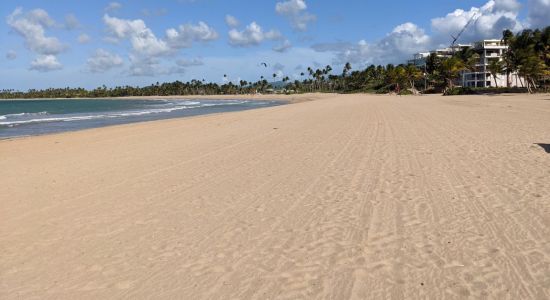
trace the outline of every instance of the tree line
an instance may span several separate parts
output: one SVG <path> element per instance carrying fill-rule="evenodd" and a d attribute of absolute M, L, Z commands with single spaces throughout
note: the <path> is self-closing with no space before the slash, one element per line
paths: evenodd
<path fill-rule="evenodd" d="M 424 67 L 419 67 L 413 64 L 387 65 L 372 65 L 360 70 L 353 70 L 351 63 L 346 63 L 341 72 L 336 72 L 329 64 L 323 68 L 308 68 L 299 74 L 299 78 L 293 81 L 288 77 L 279 78 L 277 74 L 273 74 L 274 82 L 270 82 L 262 75 L 259 80 L 250 82 L 245 80 L 235 83 L 230 82 L 223 84 L 212 83 L 201 80 L 192 80 L 187 82 L 177 81 L 166 83 L 157 83 L 142 87 L 122 86 L 111 88 L 103 86 L 90 90 L 82 88 L 51 88 L 39 90 L 31 89 L 25 92 L 12 90 L 0 90 L 0 98 L 6 99 L 21 98 L 88 98 L 138 96 L 205 95 L 270 93 L 276 89 L 288 93 L 321 92 L 351 93 L 362 92 L 384 93 L 393 92 L 405 93 L 436 92 L 451 93 L 457 89 L 456 84 L 462 71 L 475 71 L 481 55 L 471 48 L 462 48 L 451 56 L 443 57 L 433 53 L 428 56 Z M 492 60 L 486 68 L 498 88 L 496 77 L 505 73 L 507 86 L 510 86 L 510 74 L 517 74 L 524 79 L 521 83 L 528 92 L 548 91 L 550 80 L 550 26 L 543 29 L 527 29 L 515 34 L 508 30 L 503 31 L 502 41 L 509 47 L 501 60 Z"/>

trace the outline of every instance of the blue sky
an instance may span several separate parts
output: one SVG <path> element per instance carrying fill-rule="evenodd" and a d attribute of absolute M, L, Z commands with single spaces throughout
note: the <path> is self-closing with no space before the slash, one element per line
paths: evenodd
<path fill-rule="evenodd" d="M 273 73 L 298 79 L 300 73 L 309 66 L 318 67 L 330 64 L 337 70 L 348 60 L 357 68 L 372 63 L 400 63 L 413 53 L 449 44 L 449 34 L 455 34 L 475 14 L 478 20 L 465 33 L 462 43 L 482 38 L 499 37 L 502 30 L 507 28 L 517 31 L 528 27 L 545 26 L 550 18 L 550 4 L 548 0 L 481 0 L 395 1 L 261 0 L 222 1 L 218 0 L 99 1 L 74 1 L 4 0 L 0 6 L 0 13 L 3 17 L 0 27 L 0 88 L 12 88 L 22 90 L 33 88 L 76 86 L 90 88 L 102 85 L 145 85 L 160 81 L 203 79 L 216 82 L 246 80 L 256 80 L 262 75 L 270 78 Z M 268 68 L 261 66 L 260 62 L 267 62 Z"/>

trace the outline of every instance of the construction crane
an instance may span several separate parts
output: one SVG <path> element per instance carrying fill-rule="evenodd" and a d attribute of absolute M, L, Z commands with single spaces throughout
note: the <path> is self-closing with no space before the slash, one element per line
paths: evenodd
<path fill-rule="evenodd" d="M 452 43 L 451 44 L 451 50 L 454 52 L 455 47 L 458 40 L 465 31 L 471 24 L 472 23 L 476 21 L 481 15 L 481 14 L 477 12 L 472 15 L 472 16 L 465 25 L 456 36 L 451 35 L 451 36 L 453 39 Z"/>

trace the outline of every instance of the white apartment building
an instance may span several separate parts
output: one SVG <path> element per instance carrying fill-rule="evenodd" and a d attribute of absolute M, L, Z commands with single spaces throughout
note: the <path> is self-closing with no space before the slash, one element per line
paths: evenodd
<path fill-rule="evenodd" d="M 499 87 L 507 87 L 507 77 L 505 73 L 496 75 L 496 83 L 488 68 L 489 64 L 494 60 L 502 61 L 504 55 L 508 48 L 500 39 L 488 39 L 490 40 L 485 40 L 474 43 L 473 48 L 480 56 L 480 62 L 476 65 L 476 69 L 474 72 L 468 71 L 463 72 L 461 83 L 463 87 L 494 87 L 495 83 Z M 523 86 L 523 79 L 518 76 L 516 72 L 509 75 L 510 87 Z"/>
<path fill-rule="evenodd" d="M 406 62 L 409 64 L 413 64 L 420 68 L 424 67 L 426 63 L 426 59 L 432 54 L 434 54 L 438 57 L 444 58 L 448 58 L 452 57 L 453 53 L 460 51 L 465 48 L 471 48 L 474 46 L 471 44 L 459 44 L 452 47 L 443 48 L 434 50 L 429 52 L 420 52 L 413 55 L 413 59 Z"/>
<path fill-rule="evenodd" d="M 460 44 L 452 47 L 414 54 L 413 59 L 408 61 L 409 64 L 413 64 L 420 68 L 425 67 L 427 57 L 434 53 L 439 57 L 450 57 L 455 53 L 465 48 L 471 48 L 480 55 L 480 61 L 476 65 L 475 71 L 466 71 L 462 72 L 461 77 L 457 83 L 465 87 L 491 87 L 495 86 L 495 80 L 489 71 L 488 66 L 492 60 L 503 60 L 503 56 L 508 47 L 500 39 L 489 39 L 470 44 Z M 509 75 L 510 87 L 523 86 L 523 79 L 516 74 L 518 73 L 513 73 Z M 507 77 L 505 73 L 497 75 L 496 82 L 499 87 L 507 87 Z"/>

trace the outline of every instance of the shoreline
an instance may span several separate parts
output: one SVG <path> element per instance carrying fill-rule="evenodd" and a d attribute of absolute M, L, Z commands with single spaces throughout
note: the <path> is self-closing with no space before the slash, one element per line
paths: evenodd
<path fill-rule="evenodd" d="M 99 97 L 91 98 L 32 98 L 0 99 L 0 101 L 14 101 L 37 100 L 88 100 L 101 99 L 124 100 L 161 100 L 165 99 L 170 100 L 179 100 L 177 99 L 186 100 L 192 99 L 201 100 L 245 100 L 268 101 L 288 101 L 290 104 L 310 101 L 332 97 L 338 94 L 328 93 L 306 93 L 304 94 L 293 94 L 289 95 L 283 94 L 253 94 L 231 95 L 185 95 L 177 96 L 179 95 L 163 96 L 134 96 L 112 97 L 107 97 L 103 98 Z"/>
<path fill-rule="evenodd" d="M 9 140 L 56 134 L 116 126 L 129 125 L 138 123 L 151 122 L 174 119 L 190 118 L 211 115 L 216 115 L 234 112 L 259 109 L 296 103 L 285 99 L 267 99 L 257 102 L 251 99 L 236 98 L 232 99 L 224 99 L 188 98 L 174 97 L 170 98 L 162 97 L 153 98 L 147 97 L 127 97 L 114 100 L 115 101 L 144 100 L 148 101 L 163 100 L 179 100 L 187 102 L 191 100 L 202 101 L 208 101 L 204 106 L 190 107 L 182 106 L 185 108 L 180 110 L 177 106 L 169 108 L 167 112 L 154 112 L 155 108 L 149 111 L 144 107 L 140 109 L 145 110 L 141 112 L 139 108 L 134 108 L 138 112 L 130 110 L 99 111 L 80 112 L 78 116 L 67 114 L 55 114 L 50 117 L 59 121 L 48 121 L 47 117 L 42 123 L 39 119 L 20 121 L 19 122 L 28 122 L 28 125 L 24 124 L 19 126 L 12 127 L 8 125 L 0 127 L 0 140 Z M 243 103 L 257 103 L 253 105 L 245 104 L 243 106 L 228 106 L 223 109 L 219 109 L 214 105 L 208 103 L 216 103 L 216 100 L 223 101 L 239 100 Z M 63 118 L 70 120 L 73 118 L 81 118 L 73 122 L 64 123 Z M 85 100 L 92 101 L 97 99 L 91 98 L 81 98 L 75 101 Z M 37 101 L 29 99 L 19 99 L 22 101 Z M 112 100 L 99 98 L 96 100 Z M 48 111 L 50 108 L 41 108 Z M 18 123 L 16 119 L 13 123 Z M 55 101 L 55 99 L 49 99 Z"/>
<path fill-rule="evenodd" d="M 300 103 L 348 96 L 369 97 L 379 97 L 391 99 L 428 98 L 439 98 L 443 101 L 459 102 L 470 99 L 475 100 L 482 98 L 489 100 L 496 98 L 503 97 L 503 99 L 520 97 L 527 98 L 539 98 L 550 97 L 550 94 L 509 94 L 509 93 L 498 95 L 461 95 L 445 96 L 433 94 L 400 96 L 385 94 L 369 94 L 365 93 L 355 94 L 307 93 L 309 94 L 287 95 L 219 95 L 220 97 L 216 95 L 190 96 L 136 96 L 105 98 L 45 98 L 23 99 L 1 99 L 0 102 L 3 100 L 15 101 L 36 100 L 84 100 L 107 99 L 118 100 L 122 101 L 127 100 L 241 100 L 264 101 L 272 101 L 285 102 L 280 105 L 288 105 Z M 239 111 L 228 111 L 186 116 L 169 117 L 150 120 L 139 121 L 85 128 L 40 134 L 25 135 L 9 137 L 0 137 L 0 143 L 3 141 L 9 141 L 39 137 L 94 130 L 100 130 L 106 128 L 124 126 L 130 126 L 154 122 L 160 122 L 172 120 L 201 118 L 201 117 L 221 115 L 241 112 Z M 271 106 L 251 109 L 256 110 L 271 108 Z M 550 100 L 550 99 L 540 99 L 542 100 Z"/>

